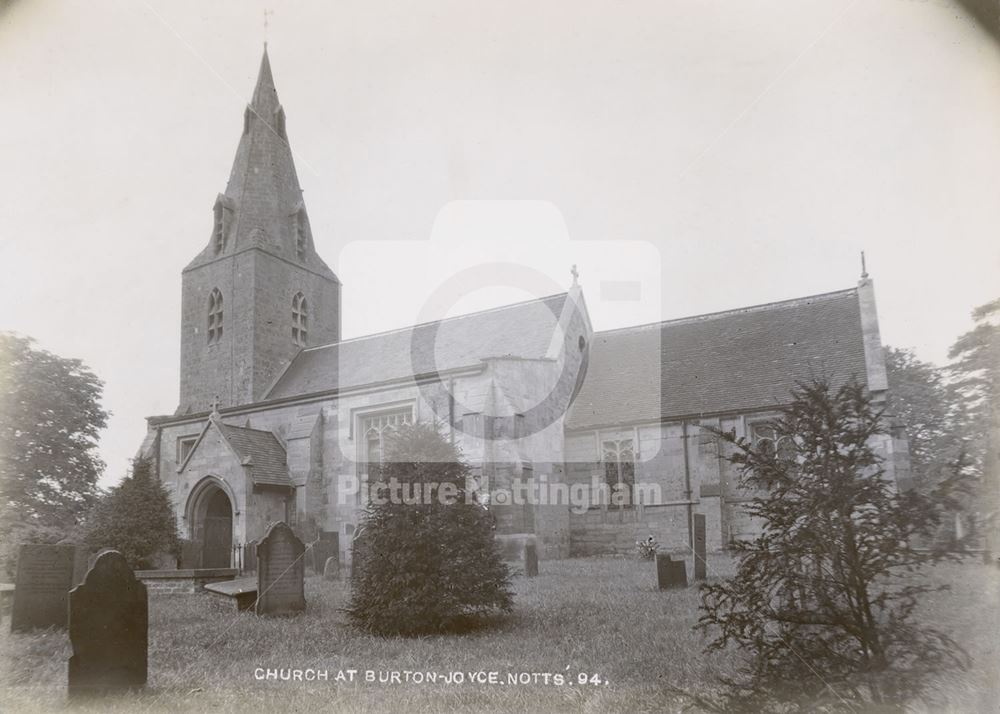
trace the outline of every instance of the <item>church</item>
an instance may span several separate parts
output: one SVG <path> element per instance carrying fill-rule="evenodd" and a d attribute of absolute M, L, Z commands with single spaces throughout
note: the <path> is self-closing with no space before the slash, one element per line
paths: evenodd
<path fill-rule="evenodd" d="M 666 551 L 682 552 L 691 547 L 693 515 L 705 516 L 708 549 L 720 549 L 755 532 L 740 506 L 746 501 L 715 428 L 757 440 L 777 440 L 770 424 L 797 381 L 824 374 L 836 384 L 858 378 L 878 401 L 886 397 L 887 384 L 872 281 L 865 273 L 857 285 L 835 292 L 604 332 L 592 330 L 583 289 L 575 280 L 563 293 L 387 332 L 346 339 L 340 337 L 342 283 L 317 252 L 287 136 L 286 121 L 265 51 L 228 183 L 215 200 L 210 240 L 182 272 L 180 398 L 174 414 L 149 417 L 147 434 L 140 449 L 171 496 L 181 537 L 193 543 L 199 567 L 229 567 L 235 547 L 262 538 L 270 522 L 284 520 L 306 541 L 335 532 L 345 559 L 365 506 L 368 478 L 382 461 L 387 438 L 399 423 L 432 422 L 462 451 L 495 517 L 498 538 L 532 539 L 541 558 L 634 552 L 636 541 L 652 535 Z M 903 430 L 894 427 L 877 443 L 889 476 L 899 480 L 909 467 Z M 573 498 L 518 498 L 518 485 L 532 483 Z"/>

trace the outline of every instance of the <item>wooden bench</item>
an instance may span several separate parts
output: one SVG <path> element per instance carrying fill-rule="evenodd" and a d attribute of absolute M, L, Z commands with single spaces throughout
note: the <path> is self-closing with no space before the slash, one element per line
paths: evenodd
<path fill-rule="evenodd" d="M 253 608 L 257 600 L 257 578 L 243 578 L 235 580 L 204 584 L 203 589 L 232 606 L 238 611 L 245 611 Z"/>

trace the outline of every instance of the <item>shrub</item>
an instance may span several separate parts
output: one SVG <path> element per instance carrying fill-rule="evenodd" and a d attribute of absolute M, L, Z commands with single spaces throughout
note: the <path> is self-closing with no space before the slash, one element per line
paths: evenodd
<path fill-rule="evenodd" d="M 351 598 L 346 610 L 351 620 L 363 630 L 382 635 L 411 635 L 465 630 L 482 625 L 489 616 L 512 610 L 510 574 L 495 543 L 488 513 L 465 493 L 469 470 L 456 449 L 430 424 L 401 425 L 387 440 L 385 464 L 379 469 L 380 483 L 387 486 L 375 490 L 354 543 Z M 415 486 L 434 497 L 407 503 L 399 497 L 414 493 Z M 441 503 L 441 492 L 455 494 L 450 502 Z"/>
<path fill-rule="evenodd" d="M 930 497 L 913 490 L 900 494 L 889 480 L 871 443 L 882 434 L 882 416 L 863 386 L 853 381 L 836 390 L 822 379 L 796 388 L 792 401 L 775 424 L 777 449 L 766 441 L 756 444 L 728 433 L 721 436 L 734 448 L 730 460 L 741 468 L 741 488 L 756 495 L 744 509 L 763 526 L 759 538 L 733 544 L 739 561 L 735 577 L 702 587 L 703 611 L 699 626 L 717 632 L 708 649 L 722 649 L 731 643 L 748 655 L 748 666 L 739 681 L 730 681 L 722 708 L 729 710 L 778 711 L 899 711 L 910 701 L 927 694 L 932 674 L 967 664 L 967 657 L 948 636 L 913 617 L 919 599 L 936 588 L 914 574 L 941 554 L 913 548 L 914 538 L 932 533 L 953 499 L 945 487 Z"/>
<path fill-rule="evenodd" d="M 86 542 L 92 549 L 111 548 L 119 550 L 133 569 L 146 569 L 154 567 L 154 555 L 164 552 L 179 556 L 180 547 L 174 514 L 167 494 L 162 485 L 152 474 L 151 465 L 148 459 L 135 459 L 132 472 L 103 498 L 96 508 L 89 522 Z"/>

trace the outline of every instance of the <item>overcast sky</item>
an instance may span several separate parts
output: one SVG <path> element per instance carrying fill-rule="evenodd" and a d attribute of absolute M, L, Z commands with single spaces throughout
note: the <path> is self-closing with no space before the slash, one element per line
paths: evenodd
<path fill-rule="evenodd" d="M 177 407 L 181 269 L 209 240 L 215 196 L 225 188 L 265 37 L 263 8 L 273 9 L 267 30 L 271 61 L 318 249 L 344 282 L 344 333 L 348 337 L 401 326 L 423 316 L 426 299 L 460 267 L 497 259 L 525 266 L 523 273 L 450 306 L 451 313 L 567 286 L 576 261 L 597 330 L 848 288 L 857 281 L 862 248 L 876 285 L 883 340 L 942 363 L 952 339 L 969 327 L 969 310 L 1000 295 L 1000 52 L 965 12 L 946 0 L 680 0 L 649 2 L 318 2 L 34 0 L 9 3 L 0 18 L 0 263 L 0 328 L 34 336 L 45 349 L 84 360 L 105 382 L 105 406 L 114 413 L 102 444 L 109 484 L 118 480 L 142 439 L 147 415 L 169 413 Z M 613 300 L 608 284 L 635 279 L 639 302 Z M 546 279 L 523 281 L 530 267 Z"/>

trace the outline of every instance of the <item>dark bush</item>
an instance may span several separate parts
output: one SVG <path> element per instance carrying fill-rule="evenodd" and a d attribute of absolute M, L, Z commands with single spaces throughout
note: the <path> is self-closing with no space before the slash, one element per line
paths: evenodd
<path fill-rule="evenodd" d="M 385 635 L 412 635 L 469 630 L 485 623 L 490 617 L 513 608 L 509 572 L 494 542 L 489 513 L 466 496 L 466 480 L 470 472 L 457 450 L 430 425 L 420 424 L 400 426 L 387 442 L 385 463 L 379 470 L 379 481 L 385 488 L 374 488 L 359 534 L 355 541 L 351 596 L 347 611 L 354 624 L 369 632 Z M 401 497 L 412 496 L 418 488 L 433 497 L 405 503 Z M 441 503 L 441 493 L 455 495 L 451 502 Z"/>
<path fill-rule="evenodd" d="M 133 569 L 147 569 L 155 567 L 154 556 L 160 552 L 179 556 L 180 547 L 174 514 L 167 494 L 161 484 L 152 474 L 150 461 L 137 458 L 133 463 L 132 473 L 102 499 L 89 519 L 86 543 L 92 549 L 112 548 L 119 550 Z"/>

